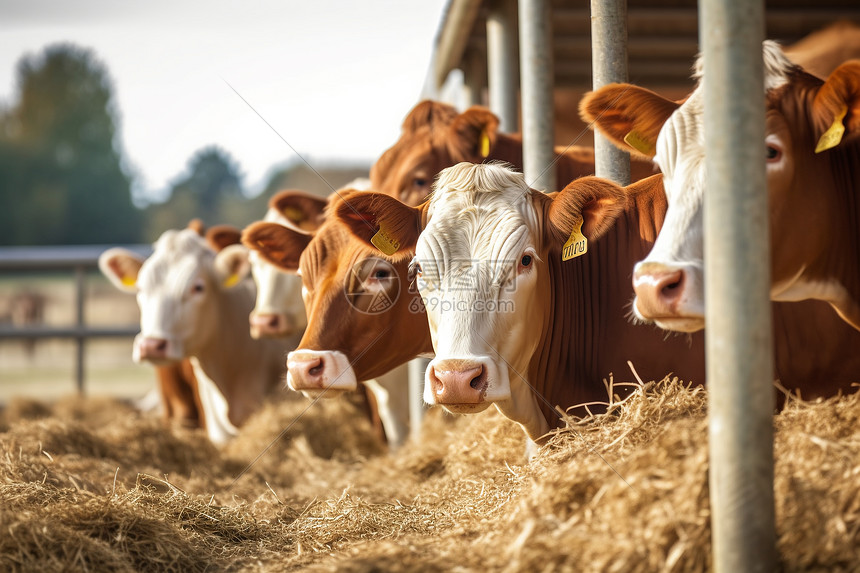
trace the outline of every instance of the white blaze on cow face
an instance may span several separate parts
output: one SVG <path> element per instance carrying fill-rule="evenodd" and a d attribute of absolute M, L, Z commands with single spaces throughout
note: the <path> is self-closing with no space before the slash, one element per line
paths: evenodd
<path fill-rule="evenodd" d="M 247 273 L 247 257 L 244 247 L 233 245 L 216 254 L 196 231 L 187 229 L 179 231 L 166 231 L 156 243 L 153 254 L 145 262 L 138 259 L 139 271 L 135 276 L 117 277 L 114 273 L 105 272 L 117 285 L 127 291 L 136 293 L 141 315 L 141 331 L 134 341 L 133 357 L 136 362 L 147 361 L 162 363 L 178 361 L 187 356 L 194 356 L 206 345 L 215 332 L 218 313 L 216 290 L 236 286 Z M 128 259 L 134 255 L 113 248 L 102 257 L 105 261 Z M 109 263 L 105 262 L 102 269 L 109 271 Z"/>
<path fill-rule="evenodd" d="M 657 139 L 654 160 L 664 174 L 663 180 L 669 207 L 662 228 L 649 255 L 634 268 L 633 284 L 637 295 L 633 307 L 636 316 L 666 329 L 691 332 L 704 328 L 704 228 L 703 209 L 706 186 L 705 159 L 703 78 L 697 89 L 665 122 Z M 776 44 L 765 42 L 764 51 L 766 92 L 784 85 L 793 66 Z M 769 120 L 769 132 L 764 144 L 768 151 L 768 183 L 773 187 L 773 180 L 786 177 L 786 159 L 781 150 L 788 148 Z M 701 60 L 697 66 L 697 74 L 702 79 Z"/>
<path fill-rule="evenodd" d="M 508 416 L 518 421 L 533 418 L 537 403 L 526 381 L 529 363 L 540 338 L 542 323 L 536 287 L 539 274 L 547 271 L 538 254 L 541 249 L 538 220 L 523 176 L 498 165 L 478 165 L 462 163 L 441 172 L 429 209 L 429 223 L 418 240 L 414 264 L 417 283 L 425 305 L 436 355 L 427 370 L 424 398 L 429 404 L 441 404 L 451 411 L 462 413 L 480 411 L 493 402 Z"/>

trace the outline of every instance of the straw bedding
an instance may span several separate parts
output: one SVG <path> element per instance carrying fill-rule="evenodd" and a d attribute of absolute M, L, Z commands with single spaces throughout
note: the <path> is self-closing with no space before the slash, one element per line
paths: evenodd
<path fill-rule="evenodd" d="M 706 392 L 666 380 L 646 387 L 604 415 L 585 420 L 572 420 L 528 463 L 522 431 L 494 411 L 458 418 L 433 409 L 424 423 L 423 440 L 388 455 L 375 439 L 370 427 L 348 401 L 273 400 L 244 427 L 241 436 L 221 449 L 211 445 L 199 431 L 170 427 L 115 400 L 71 398 L 52 405 L 21 399 L 6 406 L 0 421 L 0 570 L 53 571 L 261 571 L 703 571 L 711 567 L 706 435 Z M 860 402 L 855 395 L 814 403 L 792 403 L 774 418 L 778 544 L 782 569 L 790 571 L 860 571 Z"/>

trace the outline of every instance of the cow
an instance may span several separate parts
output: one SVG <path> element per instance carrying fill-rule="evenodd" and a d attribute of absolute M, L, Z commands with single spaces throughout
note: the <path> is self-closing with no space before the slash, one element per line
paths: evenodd
<path fill-rule="evenodd" d="M 416 105 L 404 120 L 400 139 L 382 154 L 372 167 L 370 173 L 371 189 L 394 197 L 409 205 L 417 205 L 426 199 L 435 176 L 443 169 L 464 161 L 479 163 L 483 161 L 503 161 L 520 167 L 523 163 L 522 138 L 517 134 L 506 134 L 498 130 L 499 118 L 482 106 L 473 106 L 459 114 L 454 107 L 440 102 L 425 100 Z M 594 173 L 594 153 L 591 147 L 571 146 L 567 148 L 557 147 L 556 178 L 563 185 L 577 177 Z M 655 173 L 654 165 L 650 160 L 640 158 L 631 160 L 631 179 L 637 180 Z"/>
<path fill-rule="evenodd" d="M 141 332 L 135 339 L 132 352 L 135 362 L 147 361 L 159 365 L 170 365 L 187 358 L 191 363 L 208 436 L 215 443 L 221 444 L 238 434 L 238 429 L 262 403 L 264 397 L 283 380 L 283 365 L 281 343 L 275 340 L 253 340 L 248 329 L 248 316 L 254 304 L 255 289 L 252 280 L 241 278 L 248 274 L 246 251 L 238 242 L 240 234 L 238 229 L 221 226 L 209 230 L 204 239 L 199 227 L 167 231 L 155 242 L 153 254 L 144 260 L 134 253 L 120 248 L 109 249 L 99 257 L 99 267 L 118 289 L 136 294 L 141 313 Z"/>
<path fill-rule="evenodd" d="M 358 381 L 364 381 L 374 394 L 389 444 L 396 447 L 406 439 L 408 427 L 408 398 L 404 364 L 412 358 L 432 351 L 426 319 L 417 293 L 408 290 L 406 276 L 409 257 L 391 259 L 353 237 L 340 219 L 327 218 L 313 235 L 273 222 L 257 222 L 247 227 L 243 234 L 243 243 L 265 260 L 285 271 L 300 274 L 305 307 L 309 318 L 307 327 L 297 349 L 288 355 L 288 386 L 310 397 L 332 397 L 358 388 Z M 352 191 L 341 190 L 330 198 L 327 212 L 338 208 Z"/>
<path fill-rule="evenodd" d="M 790 62 L 776 43 L 766 40 L 763 45 L 765 86 L 766 136 L 763 143 L 770 208 L 771 276 L 770 298 L 777 301 L 824 300 L 855 329 L 860 327 L 860 235 L 855 224 L 860 216 L 860 202 L 855 197 L 860 185 L 860 60 L 843 63 L 823 82 Z M 636 293 L 634 308 L 637 317 L 670 330 L 693 332 L 705 327 L 703 280 L 703 206 L 706 181 L 704 172 L 703 99 L 701 83 L 685 102 L 673 102 L 642 88 L 622 83 L 601 88 L 582 100 L 580 110 L 585 120 L 590 120 L 617 145 L 627 147 L 631 134 L 635 134 L 633 151 L 654 158 L 664 174 L 669 205 L 665 223 L 651 253 L 635 266 L 633 277 Z M 702 78 L 701 60 L 697 65 L 697 77 Z"/>
<path fill-rule="evenodd" d="M 426 373 L 424 397 L 428 404 L 440 404 L 454 413 L 480 412 L 491 404 L 520 424 L 531 439 L 539 441 L 546 431 L 560 423 L 555 407 L 569 408 L 586 404 L 593 410 L 608 399 L 603 379 L 626 372 L 629 359 L 644 380 L 659 379 L 671 372 L 689 382 L 704 383 L 703 333 L 668 337 L 657 328 L 634 325 L 628 318 L 628 304 L 633 292 L 629 280 L 631 264 L 648 252 L 662 224 L 667 205 L 660 174 L 623 188 L 600 178 L 586 177 L 573 181 L 559 193 L 546 195 L 528 188 L 522 175 L 498 165 L 463 164 L 442 172 L 430 202 L 412 208 L 382 194 L 350 193 L 333 210 L 333 220 L 341 220 L 365 246 L 377 243 L 379 230 L 397 247 L 385 259 L 402 261 L 415 255 L 412 271 L 428 316 L 436 356 Z M 813 302 L 774 306 L 774 339 L 778 382 L 788 390 L 809 397 L 833 395 L 860 379 L 860 356 L 855 352 L 860 335 L 840 322 L 827 308 Z M 832 329 L 840 336 L 823 338 L 810 328 Z M 382 339 L 393 346 L 398 340 Z"/>
<path fill-rule="evenodd" d="M 257 287 L 257 294 L 254 308 L 249 317 L 251 336 L 255 338 L 269 337 L 280 338 L 294 337 L 296 342 L 307 324 L 307 318 L 301 297 L 301 279 L 295 275 L 281 271 L 275 266 L 262 259 L 256 251 L 250 250 L 249 257 L 251 272 Z M 276 194 L 270 199 L 268 209 L 263 220 L 291 227 L 301 232 L 313 233 L 321 224 L 326 200 L 315 195 L 300 190 L 285 190 Z M 295 348 L 295 344 L 290 341 L 289 347 Z"/>

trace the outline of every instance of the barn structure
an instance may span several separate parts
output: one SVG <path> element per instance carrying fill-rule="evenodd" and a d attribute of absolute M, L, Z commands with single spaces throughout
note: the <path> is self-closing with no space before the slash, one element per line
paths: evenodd
<path fill-rule="evenodd" d="M 462 78 L 461 105 L 484 104 L 500 117 L 502 131 L 523 133 L 525 176 L 533 188 L 559 190 L 566 182 L 554 182 L 550 165 L 554 157 L 553 145 L 590 145 L 593 134 L 578 118 L 578 102 L 585 92 L 611 82 L 630 82 L 679 100 L 694 88 L 690 70 L 699 51 L 713 80 L 705 85 L 705 131 L 709 193 L 705 199 L 706 304 L 709 405 L 710 479 L 715 571 L 769 571 L 775 564 L 773 465 L 769 276 L 768 211 L 763 153 L 764 114 L 762 69 L 761 40 L 771 38 L 787 46 L 839 20 L 847 26 L 860 26 L 860 5 L 854 0 L 772 0 L 755 2 L 731 0 L 450 0 L 446 6 L 424 92 L 426 97 L 436 97 L 458 69 Z M 596 174 L 629 183 L 629 158 L 598 135 L 594 137 Z M 728 220 L 732 229 L 715 228 Z"/>

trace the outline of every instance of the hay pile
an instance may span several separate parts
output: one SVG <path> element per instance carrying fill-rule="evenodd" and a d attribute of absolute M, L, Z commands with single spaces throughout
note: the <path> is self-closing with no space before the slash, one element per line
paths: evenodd
<path fill-rule="evenodd" d="M 382 452 L 368 425 L 346 401 L 272 403 L 250 421 L 239 438 L 221 450 L 211 446 L 200 432 L 168 427 L 113 400 L 69 400 L 51 406 L 30 401 L 11 403 L 0 420 L 0 570 L 177 571 L 229 570 L 394 571 L 697 571 L 709 569 L 710 537 L 704 392 L 665 380 L 633 395 L 609 415 L 569 423 L 571 428 L 558 432 L 531 463 L 525 462 L 522 432 L 492 410 L 477 416 L 452 417 L 432 410 L 424 427 L 425 440 L 390 456 Z M 777 517 L 780 556 L 785 570 L 859 570 L 860 561 L 860 401 L 856 396 L 812 404 L 793 404 L 775 418 Z M 248 469 L 248 465 L 270 445 L 270 449 Z"/>

